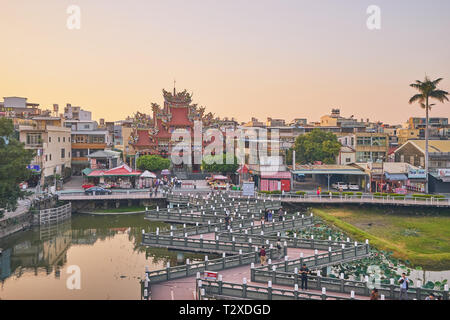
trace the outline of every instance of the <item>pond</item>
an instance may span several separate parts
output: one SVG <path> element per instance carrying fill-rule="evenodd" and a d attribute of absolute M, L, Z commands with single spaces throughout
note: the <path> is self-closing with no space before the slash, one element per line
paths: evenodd
<path fill-rule="evenodd" d="M 400 278 L 402 272 L 405 272 L 412 284 L 416 284 L 420 280 L 424 286 L 433 289 L 443 289 L 443 285 L 447 283 L 450 278 L 450 270 L 436 271 L 430 271 L 419 268 L 415 269 L 408 266 L 406 262 L 403 262 L 397 259 L 392 258 L 392 253 L 383 251 L 379 251 L 371 248 L 371 257 L 350 263 L 340 264 L 327 268 L 327 274 L 332 277 L 339 277 L 343 272 L 345 279 L 362 281 L 365 275 L 369 275 L 370 271 L 379 273 L 382 283 L 389 283 L 392 277 L 396 280 Z M 320 218 L 316 217 L 314 226 L 301 230 L 295 230 L 299 237 L 306 238 L 310 238 L 314 235 L 314 239 L 323 240 L 327 240 L 330 236 L 333 240 L 346 241 L 349 239 L 345 233 L 335 227 L 331 227 L 324 223 Z M 286 232 L 287 235 L 292 235 L 294 231 Z M 352 244 L 354 240 L 350 240 Z"/>
<path fill-rule="evenodd" d="M 146 265 L 151 270 L 163 269 L 169 261 L 171 265 L 184 264 L 186 257 L 193 261 L 202 260 L 204 256 L 155 248 L 145 248 L 140 245 L 142 229 L 153 231 L 158 227 L 164 229 L 169 226 L 162 223 L 145 221 L 142 214 L 128 216 L 120 215 L 109 216 L 73 215 L 72 220 L 53 227 L 38 228 L 16 234 L 6 239 L 0 240 L 0 248 L 4 249 L 0 257 L 0 299 L 124 299 L 141 299 L 139 280 L 143 277 Z M 70 266 L 79 266 L 81 289 L 68 289 L 67 283 L 73 271 Z"/>

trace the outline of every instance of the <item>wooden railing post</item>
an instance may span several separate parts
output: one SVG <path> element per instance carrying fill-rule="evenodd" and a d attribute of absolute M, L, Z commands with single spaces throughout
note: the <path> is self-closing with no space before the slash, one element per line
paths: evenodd
<path fill-rule="evenodd" d="M 268 281 L 268 286 L 267 288 L 268 296 L 267 300 L 272 300 L 272 282 L 270 281 Z"/>
<path fill-rule="evenodd" d="M 190 264 L 190 260 L 188 259 L 186 259 L 186 277 L 190 276 L 189 275 Z"/>
<path fill-rule="evenodd" d="M 222 257 L 222 269 L 225 269 L 226 267 L 226 254 L 227 253 L 223 252 Z"/>
<path fill-rule="evenodd" d="M 247 298 L 247 280 L 244 276 L 243 281 L 242 299 L 243 298 Z"/>
<path fill-rule="evenodd" d="M 320 271 L 321 270 L 317 271 L 317 279 L 316 277 L 317 281 L 317 289 L 320 289 L 321 287 L 321 275 Z"/>
<path fill-rule="evenodd" d="M 421 300 L 421 290 L 422 284 L 420 280 L 418 280 L 416 286 L 416 298 L 417 300 Z"/>
<path fill-rule="evenodd" d="M 221 295 L 222 295 L 223 283 L 222 275 L 220 273 L 218 276 L 218 294 Z"/>
<path fill-rule="evenodd" d="M 170 262 L 167 262 L 166 270 L 167 276 L 167 281 L 170 280 Z"/>

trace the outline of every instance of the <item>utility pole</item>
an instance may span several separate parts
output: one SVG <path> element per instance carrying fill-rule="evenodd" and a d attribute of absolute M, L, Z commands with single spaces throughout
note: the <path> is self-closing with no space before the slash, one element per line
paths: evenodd
<path fill-rule="evenodd" d="M 293 150 L 293 162 L 292 164 L 293 170 L 296 170 L 296 152 L 297 151 Z"/>

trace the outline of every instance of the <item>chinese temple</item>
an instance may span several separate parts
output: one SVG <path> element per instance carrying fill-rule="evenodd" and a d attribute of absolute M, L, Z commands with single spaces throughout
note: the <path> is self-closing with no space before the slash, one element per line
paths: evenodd
<path fill-rule="evenodd" d="M 173 145 L 177 142 L 171 140 L 171 134 L 178 129 L 186 129 L 193 137 L 194 125 L 194 121 L 202 121 L 204 126 L 210 126 L 215 119 L 212 113 L 205 114 L 205 107 L 200 107 L 192 103 L 192 95 L 185 90 L 177 93 L 175 87 L 172 93 L 163 89 L 164 105 L 163 107 L 156 103 L 151 103 L 153 117 L 138 112 L 134 117 L 132 125 L 132 132 L 130 136 L 129 144 L 139 156 L 144 155 L 160 155 L 164 157 L 170 157 Z M 176 167 L 196 171 L 200 170 L 199 165 L 186 166 L 182 164 Z"/>

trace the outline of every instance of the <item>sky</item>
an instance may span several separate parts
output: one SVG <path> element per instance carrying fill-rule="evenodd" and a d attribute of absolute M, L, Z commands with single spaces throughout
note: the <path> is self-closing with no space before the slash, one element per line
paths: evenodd
<path fill-rule="evenodd" d="M 137 111 L 151 113 L 150 102 L 163 104 L 162 89 L 172 90 L 175 79 L 177 89 L 192 92 L 194 101 L 220 117 L 234 117 L 241 121 L 249 121 L 252 116 L 265 121 L 267 117 L 287 119 L 306 118 L 310 121 L 318 121 L 322 115 L 329 114 L 332 108 L 340 108 L 342 115 L 394 124 L 404 123 L 409 116 L 423 116 L 425 111 L 416 105 L 409 105 L 408 100 L 416 92 L 408 85 L 428 74 L 432 78 L 442 77 L 441 88 L 450 92 L 450 18 L 450 0 L 417 1 L 413 0 L 322 0 L 318 1 L 288 0 L 135 0 L 120 1 L 99 0 L 0 0 L 0 96 L 24 96 L 46 109 L 57 103 L 61 108 L 68 103 L 92 111 L 95 119 L 104 118 L 108 121 L 118 121 Z M 380 7 L 381 26 L 380 30 L 369 30 L 366 23 L 369 17 L 366 10 L 371 4 Z M 67 7 L 77 5 L 81 9 L 80 30 L 67 29 Z M 450 117 L 450 103 L 435 105 L 431 116 Z"/>

